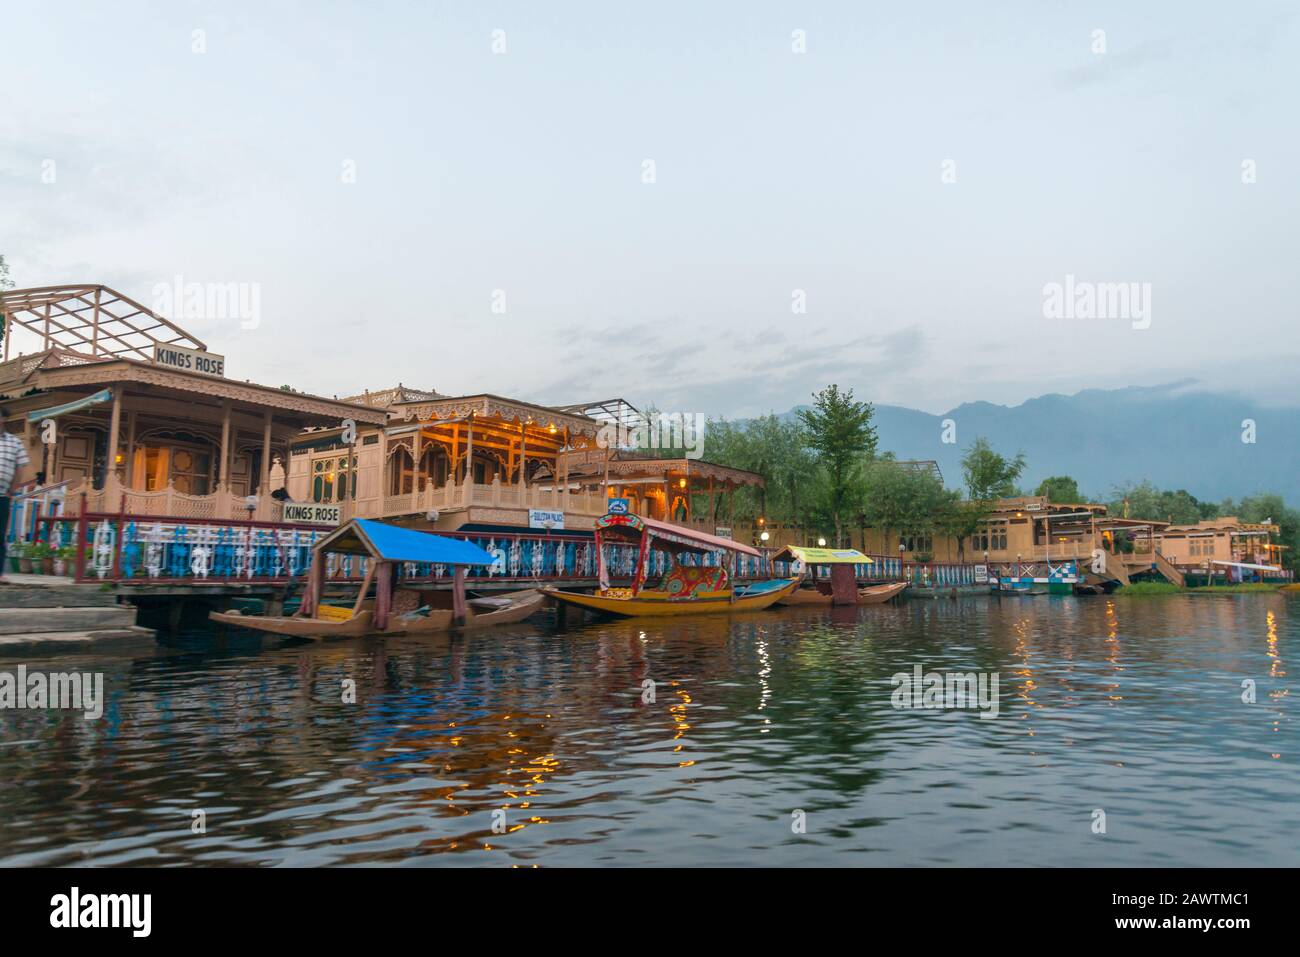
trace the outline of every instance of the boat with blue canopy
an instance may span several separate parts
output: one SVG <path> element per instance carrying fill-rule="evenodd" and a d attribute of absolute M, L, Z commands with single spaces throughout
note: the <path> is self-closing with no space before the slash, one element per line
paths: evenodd
<path fill-rule="evenodd" d="M 533 588 L 486 598 L 466 598 L 466 572 L 468 568 L 492 566 L 495 558 L 477 545 L 447 535 L 425 532 L 367 519 L 353 519 L 316 543 L 301 607 L 293 616 L 246 616 L 236 610 L 210 613 L 211 621 L 286 636 L 317 638 L 371 635 L 409 635 L 473 629 L 518 622 L 542 608 L 543 595 Z M 365 559 L 365 575 L 352 608 L 340 607 L 323 602 L 327 554 L 348 555 Z M 402 578 L 402 569 L 409 564 L 451 568 L 453 573 L 450 593 Z"/>

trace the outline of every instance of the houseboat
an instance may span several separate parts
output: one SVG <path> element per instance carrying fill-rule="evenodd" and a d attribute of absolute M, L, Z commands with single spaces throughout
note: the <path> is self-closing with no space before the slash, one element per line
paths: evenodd
<path fill-rule="evenodd" d="M 35 492 L 16 500 L 11 536 L 31 537 L 38 514 L 75 516 L 83 509 L 93 514 L 277 522 L 284 519 L 284 501 L 271 494 L 284 487 L 289 448 L 306 429 L 340 428 L 343 422 L 379 428 L 388 418 L 381 410 L 230 378 L 224 357 L 211 353 L 204 342 L 132 299 L 104 285 L 71 285 L 9 290 L 0 295 L 4 329 L 4 361 L 0 363 L 0 395 L 9 414 L 4 427 L 23 436 L 41 480 Z M 19 343 L 32 345 L 35 351 L 18 355 Z"/>

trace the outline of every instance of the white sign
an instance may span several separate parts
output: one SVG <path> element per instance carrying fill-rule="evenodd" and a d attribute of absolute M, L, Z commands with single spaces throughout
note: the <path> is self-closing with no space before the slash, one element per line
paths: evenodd
<path fill-rule="evenodd" d="M 974 567 L 974 580 L 976 584 L 987 584 L 989 579 L 989 573 L 988 566 L 983 564 L 976 564 Z"/>
<path fill-rule="evenodd" d="M 337 504 L 332 505 L 326 504 L 284 502 L 283 521 L 291 523 L 304 523 L 328 525 L 338 525 L 341 521 L 341 506 Z"/>
<path fill-rule="evenodd" d="M 529 509 L 529 527 L 533 529 L 564 529 L 564 512 L 538 509 Z"/>
<path fill-rule="evenodd" d="M 717 526 L 715 529 L 715 536 L 718 537 L 730 539 L 733 537 L 733 531 L 731 527 L 727 526 Z"/>
<path fill-rule="evenodd" d="M 224 377 L 224 356 L 162 343 L 154 343 L 154 364 L 177 370 L 195 372 L 218 377 Z"/>

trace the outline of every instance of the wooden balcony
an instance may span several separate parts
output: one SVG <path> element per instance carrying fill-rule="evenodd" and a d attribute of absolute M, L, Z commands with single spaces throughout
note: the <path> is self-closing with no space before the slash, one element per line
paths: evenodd
<path fill-rule="evenodd" d="M 215 493 L 204 495 L 193 495 L 177 491 L 170 482 L 165 489 L 148 491 L 126 488 L 116 473 L 109 473 L 103 488 L 95 489 L 88 479 L 65 487 L 60 514 L 71 517 L 80 514 L 84 497 L 86 511 L 90 513 L 109 514 L 123 513 L 135 517 L 166 517 L 223 520 L 252 520 L 262 522 L 278 522 L 282 520 L 283 504 L 267 496 L 256 496 L 256 508 L 249 510 L 247 497 L 234 495 L 219 485 Z"/>

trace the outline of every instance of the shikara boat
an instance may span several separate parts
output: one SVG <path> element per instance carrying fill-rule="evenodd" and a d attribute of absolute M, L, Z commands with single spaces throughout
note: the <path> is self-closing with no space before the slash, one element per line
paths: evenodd
<path fill-rule="evenodd" d="M 353 519 L 316 544 L 306 590 L 299 612 L 291 616 L 245 615 L 236 610 L 209 614 L 210 621 L 280 635 L 315 639 L 375 635 L 416 635 L 475 629 L 520 622 L 543 607 L 544 596 L 534 588 L 488 597 L 468 598 L 465 589 L 465 571 L 468 567 L 492 565 L 494 558 L 478 546 L 455 538 L 398 527 L 367 519 Z M 354 605 L 347 609 L 322 602 L 324 556 L 330 553 L 358 555 L 368 558 L 366 574 Z M 408 562 L 445 565 L 454 568 L 452 592 L 436 591 L 400 580 L 397 567 Z M 373 584 L 374 598 L 368 597 Z"/>
<path fill-rule="evenodd" d="M 627 617 L 726 614 L 767 609 L 799 585 L 798 579 L 778 579 L 735 588 L 732 583 L 735 555 L 761 556 L 756 549 L 737 542 L 634 514 L 607 514 L 595 522 L 600 587 L 595 595 L 555 588 L 543 588 L 541 592 L 555 601 L 595 611 Z M 638 558 L 631 587 L 610 587 L 602 546 L 607 540 L 640 544 Z M 651 577 L 648 559 L 651 547 L 669 554 L 672 566 L 662 575 Z M 718 555 L 718 564 L 706 564 L 705 556 Z M 694 559 L 686 564 L 682 560 L 686 555 Z"/>
<path fill-rule="evenodd" d="M 856 585 L 855 566 L 873 564 L 872 559 L 856 550 L 788 546 L 772 557 L 774 561 L 800 562 L 808 574 L 801 582 L 801 586 L 778 601 L 783 605 L 831 605 L 876 604 L 885 602 L 899 594 L 908 586 L 907 581 L 860 587 Z M 821 566 L 830 567 L 829 579 L 817 577 L 815 569 Z"/>

